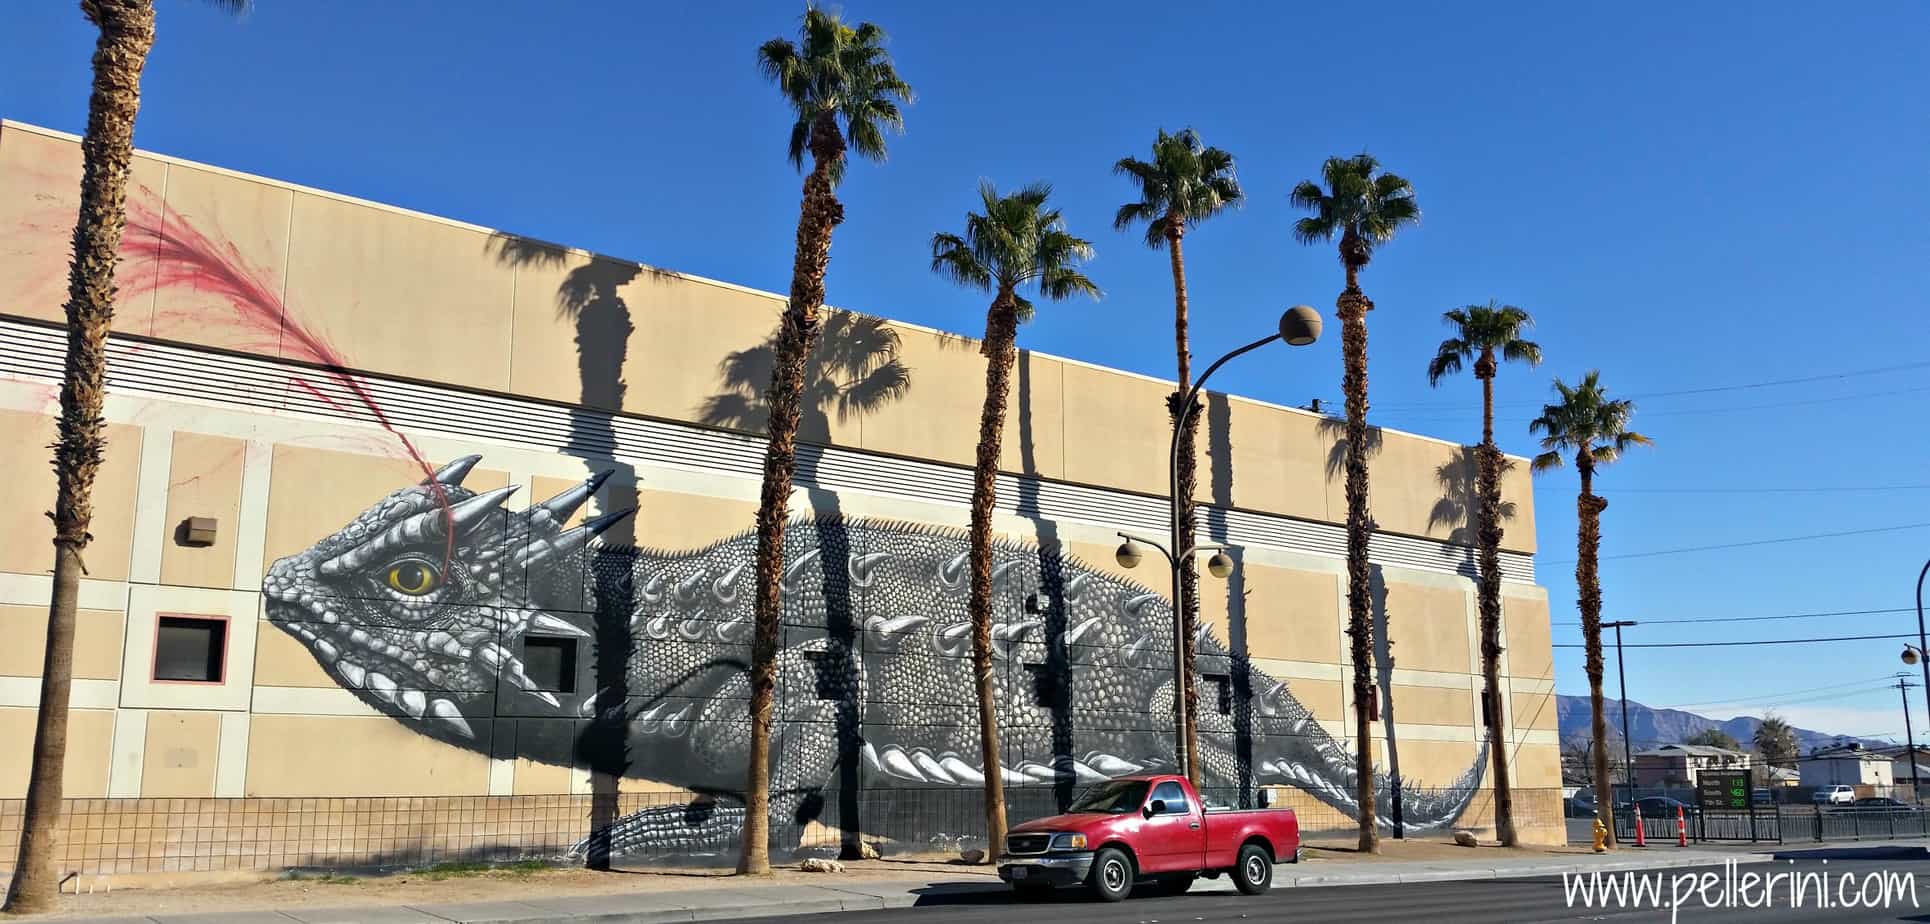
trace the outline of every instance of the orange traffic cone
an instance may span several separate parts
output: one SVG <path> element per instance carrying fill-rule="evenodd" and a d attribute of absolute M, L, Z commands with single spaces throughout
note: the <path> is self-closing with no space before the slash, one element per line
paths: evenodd
<path fill-rule="evenodd" d="M 1686 824 L 1683 807 L 1679 805 L 1677 806 L 1678 836 L 1678 847 L 1687 847 L 1686 830 Z"/>
<path fill-rule="evenodd" d="M 1632 805 L 1635 833 L 1635 847 L 1645 847 L 1646 845 L 1643 820 L 1640 812 L 1639 805 Z"/>

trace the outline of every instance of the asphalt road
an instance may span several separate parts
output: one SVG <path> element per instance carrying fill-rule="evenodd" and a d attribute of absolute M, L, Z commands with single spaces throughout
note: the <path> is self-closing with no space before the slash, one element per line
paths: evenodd
<path fill-rule="evenodd" d="M 1454 922 L 1671 921 L 1668 909 L 1569 907 L 1561 877 L 1398 885 L 1280 889 L 1255 898 L 1232 894 L 1163 895 L 1148 885 L 1120 905 L 1087 900 L 1081 893 L 1062 890 L 1049 901 L 1026 902 L 1002 893 L 935 897 L 914 908 L 808 917 L 820 920 L 832 917 L 841 924 L 1019 924 L 1038 920 L 1058 924 L 1180 924 L 1229 921 L 1366 922 L 1424 920 L 1431 924 Z M 1787 888 L 1779 891 L 1770 907 L 1706 908 L 1690 896 L 1673 920 L 1694 921 L 1808 922 L 1930 921 L 1930 860 L 1830 860 L 1805 859 L 1737 867 L 1738 872 L 1826 871 L 1832 884 L 1847 872 L 1860 884 L 1868 873 L 1910 873 L 1921 881 L 1915 903 L 1907 893 L 1884 909 L 1819 907 L 1812 887 L 1805 907 L 1791 907 Z M 1661 877 L 1661 897 L 1666 902 L 1677 876 L 1725 873 L 1721 868 L 1657 870 L 1646 875 Z"/>

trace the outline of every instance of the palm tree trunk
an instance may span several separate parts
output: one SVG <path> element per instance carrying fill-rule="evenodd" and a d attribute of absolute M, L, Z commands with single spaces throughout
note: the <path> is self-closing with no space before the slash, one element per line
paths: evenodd
<path fill-rule="evenodd" d="M 92 62 L 94 75 L 86 134 L 82 143 L 84 161 L 67 304 L 67 343 L 58 440 L 54 447 L 57 494 L 53 511 L 55 559 L 39 705 L 19 850 L 4 912 L 24 914 L 49 910 L 58 885 L 53 860 L 61 815 L 78 583 L 85 570 L 81 554 L 91 538 L 91 493 L 105 445 L 102 415 L 106 365 L 105 345 L 110 329 L 116 292 L 115 273 L 125 222 L 126 187 L 133 155 L 132 137 L 139 108 L 140 78 L 155 35 L 152 0 L 83 0 L 82 9 L 100 32 Z"/>
<path fill-rule="evenodd" d="M 1347 503 L 1348 630 L 1352 662 L 1357 751 L 1355 772 L 1359 817 L 1359 850 L 1369 854 L 1378 851 L 1372 748 L 1371 706 L 1376 695 L 1372 680 L 1371 571 L 1369 561 L 1370 524 L 1367 455 L 1367 330 L 1364 314 L 1372 308 L 1372 303 L 1352 283 L 1358 268 L 1348 262 L 1349 287 L 1337 300 L 1337 312 L 1343 323 L 1343 386 L 1346 410 L 1345 494 Z"/>
<path fill-rule="evenodd" d="M 1489 747 L 1492 755 L 1496 837 L 1504 847 L 1517 846 L 1508 763 L 1509 750 L 1503 707 L 1506 695 L 1501 686 L 1499 661 L 1502 652 L 1499 547 L 1502 537 L 1499 479 L 1502 459 L 1493 437 L 1493 395 L 1494 361 L 1491 350 L 1484 352 L 1475 369 L 1483 388 L 1483 437 L 1479 452 L 1478 485 L 1479 602 L 1480 642 L 1485 689 L 1490 701 L 1487 706 Z"/>
<path fill-rule="evenodd" d="M 1604 666 L 1601 619 L 1601 594 L 1598 575 L 1600 514 L 1607 504 L 1592 494 L 1593 465 L 1585 445 L 1577 454 L 1576 462 L 1582 484 L 1578 498 L 1578 558 L 1575 570 L 1585 647 L 1585 671 L 1589 680 L 1592 715 L 1591 725 L 1594 785 L 1598 816 L 1609 829 L 1608 844 L 1614 846 L 1613 793 L 1608 769 L 1607 730 L 1603 692 Z"/>
<path fill-rule="evenodd" d="M 770 740 L 780 627 L 780 590 L 784 561 L 784 534 L 795 466 L 796 442 L 806 364 L 819 332 L 832 231 L 844 216 L 831 179 L 833 166 L 844 154 L 844 143 L 832 114 L 823 114 L 814 122 L 811 140 L 814 165 L 803 186 L 789 303 L 781 319 L 769 397 L 768 440 L 758 516 L 757 586 L 749 707 L 751 734 L 745 794 L 746 811 L 738 873 L 753 875 L 769 874 L 769 824 Z"/>
<path fill-rule="evenodd" d="M 1183 677 L 1174 678 L 1181 692 L 1183 739 L 1180 745 L 1189 777 L 1197 790 L 1201 780 L 1197 736 L 1198 694 L 1195 679 L 1195 641 L 1199 604 L 1197 567 L 1193 555 L 1185 553 L 1197 531 L 1195 510 L 1197 410 L 1181 407 L 1191 385 L 1188 305 L 1182 244 L 1185 229 L 1183 217 L 1169 212 L 1166 234 L 1175 290 L 1175 332 L 1177 363 L 1177 390 L 1169 399 L 1169 413 L 1178 432 L 1177 483 L 1177 506 L 1179 512 L 1172 541 L 1173 553 L 1179 556 L 1179 600 L 1175 601 Z M 1181 414 L 1187 414 L 1183 428 L 1179 422 Z"/>
<path fill-rule="evenodd" d="M 983 351 L 987 357 L 986 386 L 976 458 L 970 532 L 972 570 L 969 600 L 973 645 L 972 652 L 979 712 L 982 763 L 984 775 L 987 845 L 985 861 L 995 863 L 1005 846 L 1006 820 L 991 638 L 992 618 L 992 525 L 1003 427 L 1015 354 L 1016 303 L 1010 290 L 1001 290 L 989 310 Z"/>

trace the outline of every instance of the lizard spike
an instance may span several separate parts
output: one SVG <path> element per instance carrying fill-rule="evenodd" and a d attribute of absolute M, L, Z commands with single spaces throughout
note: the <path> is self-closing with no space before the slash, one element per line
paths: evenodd
<path fill-rule="evenodd" d="M 645 604 L 654 605 L 662 601 L 666 576 L 660 572 L 650 577 L 645 583 L 640 593 L 640 598 Z"/>
<path fill-rule="evenodd" d="M 694 602 L 699 588 L 705 579 L 705 575 L 701 570 L 690 575 L 680 582 L 675 592 L 678 603 L 689 604 Z"/>
<path fill-rule="evenodd" d="M 735 644 L 743 642 L 745 632 L 750 626 L 750 621 L 742 616 L 718 624 L 714 631 L 718 639 L 723 642 Z"/>
<path fill-rule="evenodd" d="M 1054 782 L 1059 774 L 1054 769 L 1031 761 L 1021 762 L 1016 769 L 1029 781 L 1036 782 Z"/>
<path fill-rule="evenodd" d="M 522 661 L 498 643 L 492 641 L 484 643 L 476 649 L 476 654 L 486 665 L 498 671 L 520 690 L 554 708 L 560 708 L 560 702 L 550 693 L 544 690 L 526 675 Z"/>
<path fill-rule="evenodd" d="M 941 564 L 938 573 L 939 580 L 944 587 L 954 592 L 961 592 L 964 588 L 963 567 L 969 553 L 961 552 Z"/>
<path fill-rule="evenodd" d="M 864 765 L 871 771 L 875 773 L 883 773 L 884 771 L 875 746 L 869 742 L 862 744 L 861 755 Z"/>
<path fill-rule="evenodd" d="M 475 736 L 474 732 L 455 704 L 447 699 L 438 698 L 430 702 L 429 711 L 446 729 L 462 738 L 474 740 Z"/>
<path fill-rule="evenodd" d="M 1082 572 L 1065 582 L 1061 590 L 1061 597 L 1068 602 L 1076 600 L 1084 594 L 1087 585 L 1092 578 L 1092 574 Z"/>
<path fill-rule="evenodd" d="M 795 593 L 798 589 L 798 581 L 808 565 L 820 556 L 822 550 L 818 547 L 813 547 L 801 553 L 787 566 L 784 577 L 781 582 L 783 591 L 787 593 Z"/>
<path fill-rule="evenodd" d="M 676 627 L 677 634 L 686 641 L 698 641 L 704 636 L 704 613 L 700 611 L 679 622 Z"/>
<path fill-rule="evenodd" d="M 574 638 L 592 638 L 590 633 L 554 615 L 538 612 L 530 619 L 527 630 Z"/>
<path fill-rule="evenodd" d="M 968 646 L 966 636 L 971 630 L 971 623 L 961 623 L 946 628 L 933 635 L 933 647 L 941 654 L 954 657 L 962 655 Z"/>
<path fill-rule="evenodd" d="M 446 525 L 452 521 L 458 534 L 465 532 L 480 523 L 500 506 L 519 486 L 513 485 L 475 496 L 450 506 L 447 510 L 433 509 L 411 515 L 376 537 L 322 563 L 318 570 L 322 575 L 331 577 L 354 573 L 388 554 L 444 537 Z"/>
<path fill-rule="evenodd" d="M 995 585 L 1004 580 L 1011 571 L 1023 564 L 1023 560 L 1013 560 L 1000 563 L 991 569 L 990 580 Z"/>
<path fill-rule="evenodd" d="M 645 632 L 648 637 L 654 640 L 664 640 L 668 638 L 670 631 L 669 625 L 670 613 L 666 611 L 649 620 L 645 626 Z"/>
<path fill-rule="evenodd" d="M 1122 609 L 1127 613 L 1137 618 L 1142 617 L 1141 610 L 1153 602 L 1162 599 L 1158 593 L 1148 592 L 1131 597 L 1122 604 Z"/>
<path fill-rule="evenodd" d="M 741 562 L 727 570 L 712 584 L 711 593 L 720 603 L 727 607 L 734 605 L 738 595 L 735 585 L 747 565 Z"/>
<path fill-rule="evenodd" d="M 680 710 L 665 717 L 662 724 L 663 732 L 668 736 L 674 738 L 684 737 L 690 731 L 694 723 L 690 722 L 691 714 L 696 710 L 696 703 L 690 703 Z"/>
<path fill-rule="evenodd" d="M 1104 617 L 1089 617 L 1076 625 L 1065 637 L 1065 642 L 1068 647 L 1079 645 L 1089 635 L 1102 626 Z"/>
<path fill-rule="evenodd" d="M 927 779 L 938 783 L 952 784 L 957 782 L 943 767 L 940 762 L 923 750 L 913 750 L 910 755 L 912 762 Z"/>
<path fill-rule="evenodd" d="M 948 755 L 939 760 L 939 766 L 956 781 L 981 786 L 984 782 L 984 776 L 981 772 L 967 764 L 956 756 Z"/>
<path fill-rule="evenodd" d="M 853 585 L 860 588 L 869 588 L 872 583 L 872 570 L 880 562 L 889 557 L 889 553 L 879 552 L 850 557 L 847 562 L 847 570 Z"/>
<path fill-rule="evenodd" d="M 539 512 L 545 513 L 555 522 L 560 524 L 568 520 L 582 505 L 613 474 L 610 469 L 597 474 L 541 503 L 531 507 L 528 513 L 533 516 Z"/>
<path fill-rule="evenodd" d="M 886 772 L 893 776 L 913 782 L 923 782 L 927 781 L 903 750 L 895 746 L 889 746 L 882 751 L 879 756 Z"/>
<path fill-rule="evenodd" d="M 865 628 L 879 636 L 881 641 L 894 646 L 897 641 L 894 636 L 914 630 L 930 622 L 929 617 L 918 615 L 909 615 L 889 619 L 874 617 L 867 621 Z"/>
<path fill-rule="evenodd" d="M 422 480 L 419 484 L 425 486 L 433 482 L 449 486 L 460 486 L 463 480 L 481 460 L 482 456 L 478 454 L 472 454 L 455 459 L 440 468 L 432 475 Z"/>
<path fill-rule="evenodd" d="M 1122 661 L 1129 666 L 1138 667 L 1142 665 L 1151 641 L 1151 636 L 1142 636 L 1127 645 L 1124 651 Z"/>
<path fill-rule="evenodd" d="M 1108 754 L 1099 753 L 1088 756 L 1088 762 L 1092 767 L 1100 772 L 1109 776 L 1121 776 L 1136 773 L 1143 769 L 1142 765 Z"/>
<path fill-rule="evenodd" d="M 634 514 L 636 510 L 632 509 L 605 514 L 589 520 L 577 527 L 560 533 L 547 542 L 540 540 L 532 541 L 521 553 L 514 566 L 518 568 L 531 568 L 555 558 L 569 555 L 587 545 L 589 541 Z"/>

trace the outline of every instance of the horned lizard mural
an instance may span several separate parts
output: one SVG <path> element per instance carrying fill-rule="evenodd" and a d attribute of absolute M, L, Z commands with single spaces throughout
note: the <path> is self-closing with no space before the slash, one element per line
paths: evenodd
<path fill-rule="evenodd" d="M 383 498 L 337 532 L 272 565 L 263 584 L 270 620 L 302 643 L 336 682 L 397 722 L 456 746 L 487 752 L 492 719 L 508 715 L 564 719 L 571 735 L 515 736 L 516 757 L 563 766 L 594 765 L 612 740 L 624 751 L 620 772 L 719 796 L 704 812 L 678 806 L 648 809 L 621 819 L 607 837 L 612 852 L 629 855 L 722 851 L 738 837 L 748 746 L 747 697 L 755 534 L 747 532 L 700 549 L 670 551 L 619 547 L 596 539 L 628 511 L 565 526 L 604 480 L 601 475 L 517 513 L 501 508 L 515 487 L 478 493 L 461 486 L 481 457 L 469 456 Z M 995 560 L 995 651 L 1005 667 L 998 691 L 1007 767 L 980 767 L 966 605 L 968 539 L 963 531 L 868 519 L 801 521 L 788 530 L 771 802 L 773 845 L 791 847 L 837 786 L 972 790 L 991 772 L 1015 786 L 1068 786 L 1170 764 L 1171 610 L 1164 597 L 1046 548 L 1004 543 Z M 1253 668 L 1207 632 L 1198 641 L 1199 672 L 1232 678 L 1233 715 L 1202 708 L 1200 751 L 1206 788 L 1247 796 L 1256 785 L 1288 784 L 1353 815 L 1354 757 L 1327 734 L 1284 683 Z M 594 677 L 572 695 L 538 687 L 525 669 L 525 645 L 536 638 L 574 639 Z M 1450 788 L 1407 793 L 1404 823 L 1418 829 L 1451 823 L 1469 803 L 1479 783 L 1486 752 Z M 1386 807 L 1393 781 L 1382 776 L 1376 805 Z"/>

